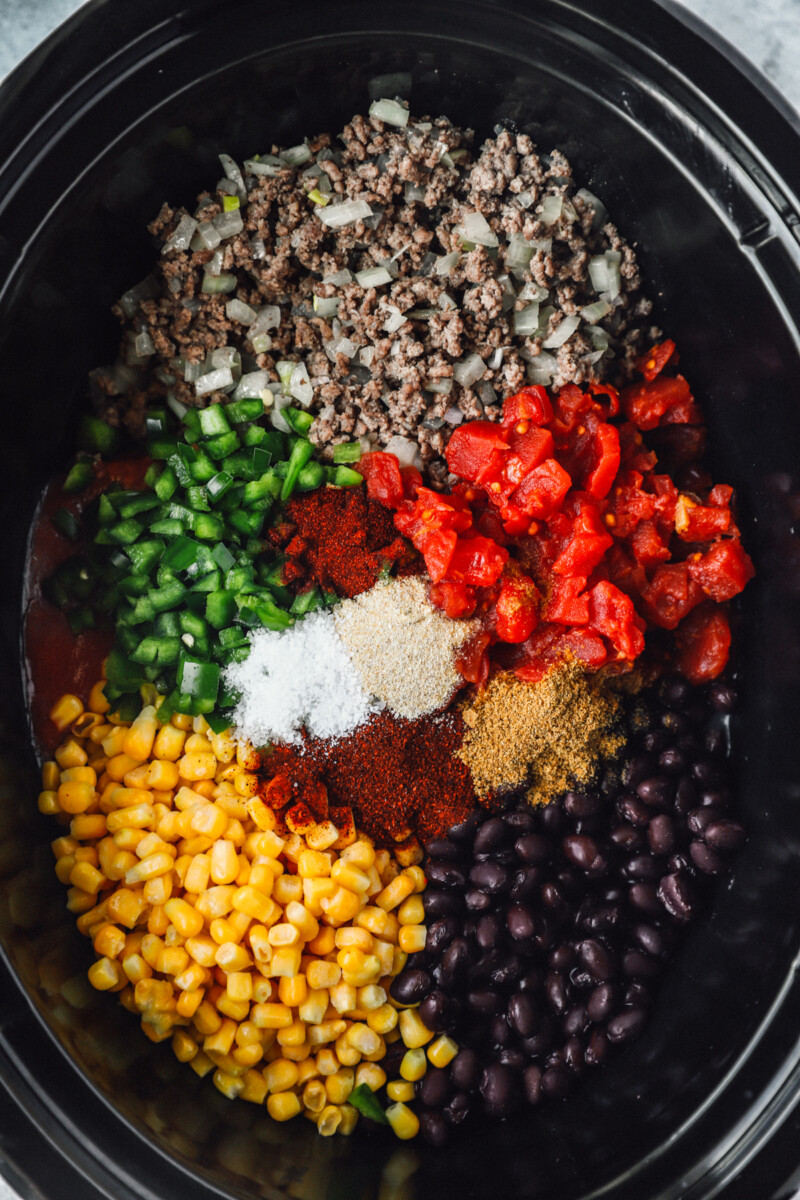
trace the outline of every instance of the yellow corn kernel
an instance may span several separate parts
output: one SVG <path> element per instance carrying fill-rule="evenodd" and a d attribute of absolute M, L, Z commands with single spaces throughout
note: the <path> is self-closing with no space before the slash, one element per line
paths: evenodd
<path fill-rule="evenodd" d="M 184 753 L 177 763 L 181 778 L 191 782 L 209 779 L 213 780 L 218 764 L 213 752 L 200 752 Z"/>
<path fill-rule="evenodd" d="M 341 925 L 353 920 L 361 907 L 361 900 L 359 895 L 342 887 L 338 887 L 331 899 L 324 898 L 319 902 L 326 922 L 332 925 Z"/>
<path fill-rule="evenodd" d="M 387 994 L 383 987 L 374 984 L 370 984 L 362 987 L 357 990 L 357 1008 L 367 1013 L 377 1010 L 385 1005 L 387 1001 Z"/>
<path fill-rule="evenodd" d="M 407 875 L 403 874 L 398 876 L 387 885 L 377 896 L 375 901 L 376 905 L 388 912 L 401 904 L 415 889 L 415 882 Z"/>
<path fill-rule="evenodd" d="M 404 953 L 411 954 L 424 950 L 426 942 L 426 937 L 427 931 L 425 925 L 414 925 L 408 924 L 401 927 L 398 940 L 399 946 Z"/>
<path fill-rule="evenodd" d="M 215 955 L 215 962 L 226 974 L 243 971 L 252 966 L 252 959 L 243 947 L 232 942 L 226 942 L 219 946 Z"/>
<path fill-rule="evenodd" d="M 333 865 L 330 872 L 331 876 L 340 886 L 358 894 L 365 893 L 369 886 L 369 878 L 367 874 L 354 864 L 343 858 L 339 858 Z"/>
<path fill-rule="evenodd" d="M 330 989 L 330 1002 L 337 1012 L 343 1015 L 350 1012 L 356 1007 L 357 999 L 357 994 L 356 987 L 346 982 L 342 981 Z"/>
<path fill-rule="evenodd" d="M 96 990 L 109 990 L 116 987 L 123 981 L 124 977 L 121 965 L 115 961 L 106 957 L 102 957 L 89 968 L 88 975 L 89 981 Z"/>
<path fill-rule="evenodd" d="M 205 986 L 208 980 L 208 974 L 207 969 L 196 962 L 190 962 L 185 968 L 176 975 L 174 980 L 175 986 L 179 990 L 195 993 Z"/>
<path fill-rule="evenodd" d="M 207 999 L 204 999 L 198 1007 L 194 1015 L 194 1025 L 200 1035 L 204 1037 L 211 1034 L 220 1029 L 222 1023 L 222 1019 L 214 1007 Z"/>
<path fill-rule="evenodd" d="M 328 1098 L 325 1086 L 319 1079 L 311 1079 L 306 1084 L 302 1093 L 302 1102 L 305 1109 L 314 1114 L 319 1114 L 325 1106 Z"/>
<path fill-rule="evenodd" d="M 171 792 L 177 787 L 180 776 L 178 767 L 175 762 L 165 759 L 154 759 L 147 767 L 147 772 L 145 786 L 151 789 L 166 792 Z"/>
<path fill-rule="evenodd" d="M 333 1136 L 341 1125 L 342 1119 L 342 1112 L 340 1108 L 329 1104 L 322 1110 L 317 1120 L 317 1125 L 318 1133 L 322 1136 Z"/>
<path fill-rule="evenodd" d="M 316 1064 L 320 1075 L 324 1077 L 333 1074 L 340 1068 L 340 1064 L 333 1050 L 328 1047 L 324 1047 L 323 1049 L 319 1050 L 316 1056 Z"/>
<path fill-rule="evenodd" d="M 338 1037 L 334 1045 L 334 1049 L 338 1060 L 341 1065 L 345 1067 L 355 1067 L 361 1060 L 361 1055 L 360 1051 L 350 1044 L 347 1038 L 347 1031 Z"/>
<path fill-rule="evenodd" d="M 428 1046 L 427 1054 L 428 1058 L 432 1065 L 438 1068 L 445 1068 L 454 1058 L 458 1052 L 458 1045 L 453 1039 L 445 1035 L 441 1035 Z"/>
<path fill-rule="evenodd" d="M 306 972 L 308 986 L 312 989 L 322 989 L 332 988 L 340 982 L 341 976 L 341 968 L 335 963 L 319 960 L 314 960 L 307 965 Z"/>
<path fill-rule="evenodd" d="M 143 803 L 130 807 L 126 807 L 120 810 L 112 812 L 107 816 L 107 828 L 110 835 L 126 829 L 148 829 L 152 827 L 155 817 L 153 805 L 148 803 Z"/>
<path fill-rule="evenodd" d="M 176 1007 L 178 1015 L 183 1018 L 191 1020 L 194 1016 L 204 999 L 204 993 L 202 989 L 194 991 L 184 991 L 178 996 Z"/>
<path fill-rule="evenodd" d="M 317 935 L 319 931 L 319 923 L 310 911 L 302 904 L 296 901 L 291 901 L 286 906 L 285 915 L 288 921 L 297 929 L 302 940 L 306 942 L 312 941 Z"/>
<path fill-rule="evenodd" d="M 297 865 L 299 878 L 318 878 L 330 876 L 332 872 L 331 858 L 323 852 L 311 849 L 303 849 L 299 855 Z"/>
<path fill-rule="evenodd" d="M 414 1100 L 415 1092 L 413 1083 L 403 1079 L 399 1079 L 389 1082 L 386 1087 L 387 1095 L 391 1101 L 408 1103 Z"/>
<path fill-rule="evenodd" d="M 109 898 L 107 902 L 108 915 L 116 923 L 132 929 L 137 923 L 147 905 L 142 895 L 128 888 L 119 888 Z"/>
<path fill-rule="evenodd" d="M 260 975 L 254 977 L 254 982 L 253 1001 L 258 1004 L 268 1002 L 273 998 L 276 993 L 275 987 L 271 980 Z"/>
<path fill-rule="evenodd" d="M 292 1048 L 297 1048 L 306 1044 L 306 1024 L 301 1020 L 294 1020 L 291 1025 L 279 1030 L 276 1038 L 278 1045 L 287 1049 Z"/>
<path fill-rule="evenodd" d="M 363 1084 L 367 1086 L 373 1091 L 379 1090 L 386 1082 L 387 1077 L 385 1072 L 381 1067 L 374 1063 L 362 1062 L 358 1067 L 355 1073 L 355 1085 L 359 1086 Z"/>
<path fill-rule="evenodd" d="M 424 924 L 425 920 L 425 914 L 423 900 L 421 895 L 417 893 L 411 893 L 400 905 L 397 911 L 397 918 L 401 925 L 413 925 Z"/>
<path fill-rule="evenodd" d="M 136 717 L 127 732 L 122 747 L 123 753 L 142 762 L 150 756 L 158 728 L 155 708 L 151 705 L 145 705 Z"/>
<path fill-rule="evenodd" d="M 387 1107 L 385 1115 L 396 1137 L 401 1140 L 408 1140 L 414 1138 L 419 1130 L 419 1120 L 413 1111 L 401 1100 Z"/>
<path fill-rule="evenodd" d="M 210 857 L 205 853 L 193 856 L 183 881 L 186 891 L 194 894 L 198 894 L 205 891 L 210 877 Z"/>
<path fill-rule="evenodd" d="M 76 863 L 70 873 L 69 880 L 72 885 L 86 892 L 96 894 L 106 882 L 105 876 L 94 866 L 85 861 Z"/>
<path fill-rule="evenodd" d="M 105 816 L 101 813 L 94 814 L 83 814 L 74 817 L 70 823 L 70 831 L 75 838 L 82 841 L 98 840 L 104 838 L 107 832 Z"/>
<path fill-rule="evenodd" d="M 109 724 L 108 726 L 100 726 L 101 730 L 107 731 L 100 742 L 103 752 L 110 760 L 121 753 L 121 749 L 127 732 L 127 727 Z M 137 764 L 132 760 L 126 760 L 128 764 L 117 777 L 121 780 L 126 770 Z M 108 769 L 108 763 L 105 768 Z"/>
<path fill-rule="evenodd" d="M 339 832 L 329 819 L 316 824 L 314 828 L 306 834 L 306 842 L 310 850 L 323 851 L 333 846 L 339 837 Z"/>
<path fill-rule="evenodd" d="M 230 998 L 226 992 L 222 992 L 216 1000 L 216 1007 L 219 1012 L 233 1020 L 237 1025 L 249 1016 L 250 1001 L 236 1001 Z"/>
<path fill-rule="evenodd" d="M 130 983 L 135 984 L 141 981 L 152 977 L 153 969 L 144 959 L 139 953 L 127 953 L 122 961 L 122 966 L 126 976 Z"/>
<path fill-rule="evenodd" d="M 97 774 L 94 768 L 90 766 L 75 765 L 61 770 L 60 782 L 64 783 L 69 782 L 79 782 L 90 783 L 94 788 L 97 783 Z"/>
<path fill-rule="evenodd" d="M 338 952 L 337 958 L 342 968 L 344 982 L 357 988 L 376 982 L 381 976 L 381 962 L 375 954 L 365 955 L 360 951 L 353 949 L 346 949 Z"/>
<path fill-rule="evenodd" d="M 304 975 L 297 975 L 293 977 L 281 977 L 278 986 L 278 994 L 281 1002 L 292 1008 L 299 1008 L 306 1000 L 308 996 L 308 984 Z"/>
<path fill-rule="evenodd" d="M 263 925 L 255 925 L 250 928 L 247 936 L 256 962 L 262 964 L 266 964 L 270 962 L 272 957 L 273 951 L 268 939 L 268 931 Z"/>
<path fill-rule="evenodd" d="M 313 988 L 308 991 L 306 998 L 298 1007 L 298 1016 L 303 1022 L 313 1025 L 319 1025 L 324 1019 L 329 1005 L 329 991 L 325 988 Z"/>
<path fill-rule="evenodd" d="M 300 969 L 301 951 L 299 946 L 283 946 L 274 947 L 268 973 L 273 977 L 290 977 L 298 974 Z"/>
<path fill-rule="evenodd" d="M 313 879 L 302 879 L 302 896 L 297 899 L 301 899 L 310 912 L 317 918 L 322 915 L 322 902 L 330 900 L 337 892 L 337 884 L 330 878 L 321 877 Z"/>
<path fill-rule="evenodd" d="M 203 917 L 194 907 L 181 898 L 171 898 L 166 901 L 164 908 L 169 919 L 180 935 L 186 938 L 193 938 L 200 934 L 204 925 Z"/>
<path fill-rule="evenodd" d="M 145 761 L 140 765 L 128 771 L 125 775 L 122 781 L 125 787 L 134 789 L 141 788 L 147 788 L 147 780 L 150 766 L 149 762 Z"/>
<path fill-rule="evenodd" d="M 264 1104 L 267 1094 L 267 1088 L 266 1083 L 261 1072 L 256 1070 L 248 1070 L 243 1077 L 245 1086 L 239 1097 L 256 1104 Z"/>
<path fill-rule="evenodd" d="M 329 1103 L 339 1105 L 346 1103 L 353 1089 L 355 1076 L 352 1069 L 341 1069 L 327 1077 L 324 1085 L 327 1098 Z"/>
<path fill-rule="evenodd" d="M 390 974 L 394 976 L 400 973 L 405 967 L 409 956 L 398 948 L 393 951 L 393 959 Z"/>
<path fill-rule="evenodd" d="M 58 816 L 62 811 L 58 801 L 58 794 L 56 790 L 43 790 L 38 794 L 37 803 L 38 811 L 47 816 Z"/>
<path fill-rule="evenodd" d="M 49 717 L 59 731 L 64 730 L 84 712 L 83 702 L 76 696 L 72 694 L 63 694 L 50 711 Z"/>
<path fill-rule="evenodd" d="M 288 1027 L 293 1021 L 293 1015 L 291 1011 L 286 1005 L 279 1003 L 257 1003 L 251 1009 L 250 1018 L 254 1025 L 263 1029 L 280 1029 Z"/>
<path fill-rule="evenodd" d="M 189 967 L 189 956 L 182 947 L 166 947 L 158 954 L 156 970 L 161 974 L 179 976 Z"/>
<path fill-rule="evenodd" d="M 165 851 L 148 856 L 125 874 L 125 883 L 131 885 L 148 880 L 172 870 L 174 861 L 171 855 Z"/>
<path fill-rule="evenodd" d="M 284 1057 L 296 1063 L 300 1066 L 309 1059 L 312 1049 L 310 1044 L 307 1040 L 302 1043 L 297 1045 L 281 1045 L 281 1049 Z M 283 1036 L 286 1031 L 278 1031 L 277 1036 Z"/>
<path fill-rule="evenodd" d="M 93 943 L 94 949 L 99 955 L 113 959 L 118 958 L 125 948 L 126 937 L 118 927 L 109 923 L 104 923 L 95 935 Z"/>
<path fill-rule="evenodd" d="M 405 1009 L 400 1013 L 399 1024 L 402 1038 L 406 1046 L 410 1049 L 415 1049 L 425 1046 L 433 1037 L 433 1033 L 425 1026 L 416 1009 Z"/>
<path fill-rule="evenodd" d="M 404 869 L 403 874 L 413 881 L 415 892 L 419 893 L 425 890 L 427 884 L 427 880 L 424 871 L 420 866 L 415 864 Z"/>
<path fill-rule="evenodd" d="M 218 1068 L 214 1073 L 213 1078 L 214 1084 L 221 1093 L 229 1099 L 234 1099 L 241 1095 L 245 1086 L 244 1079 Z"/>
<path fill-rule="evenodd" d="M 74 856 L 75 851 L 79 848 L 77 840 L 72 835 L 64 835 L 51 842 L 51 846 L 54 856 L 57 860 L 66 856 Z"/>
<path fill-rule="evenodd" d="M 322 1045 L 334 1041 L 342 1034 L 346 1031 L 347 1026 L 345 1021 L 341 1020 L 330 1020 L 321 1022 L 316 1025 L 312 1025 L 308 1031 L 308 1039 L 311 1045 Z"/>
<path fill-rule="evenodd" d="M 398 1015 L 397 1010 L 387 1003 L 376 1009 L 368 1013 L 366 1020 L 368 1027 L 379 1035 L 384 1036 L 396 1028 L 398 1021 Z"/>
<path fill-rule="evenodd" d="M 359 927 L 364 929 L 374 935 L 382 937 L 389 921 L 389 914 L 382 909 L 372 906 L 367 906 L 361 910 L 355 919 L 355 924 Z"/>
<path fill-rule="evenodd" d="M 253 796 L 246 801 L 246 810 L 248 814 L 261 831 L 271 831 L 275 829 L 277 824 L 277 820 L 273 811 L 258 796 Z"/>
<path fill-rule="evenodd" d="M 90 784 L 81 782 L 66 782 L 59 785 L 57 796 L 60 809 L 64 812 L 72 814 L 83 813 L 90 807 L 96 796 L 95 788 Z"/>
<path fill-rule="evenodd" d="M 232 1057 L 240 1067 L 252 1068 L 262 1061 L 264 1054 L 264 1047 L 259 1043 L 254 1043 L 244 1047 L 237 1046 L 232 1052 Z"/>
<path fill-rule="evenodd" d="M 348 1103 L 341 1108 L 341 1120 L 337 1131 L 340 1136 L 349 1136 L 353 1133 L 359 1118 L 359 1114 L 357 1110 Z"/>
<path fill-rule="evenodd" d="M 358 1022 L 350 1026 L 347 1035 L 348 1042 L 363 1055 L 375 1054 L 380 1045 L 380 1037 L 365 1024 Z"/>
<path fill-rule="evenodd" d="M 301 940 L 299 930 L 294 926 L 285 921 L 272 926 L 269 931 L 268 938 L 271 945 L 276 946 L 297 946 Z"/>
<path fill-rule="evenodd" d="M 106 772 L 110 780 L 119 783 L 123 783 L 126 775 L 136 767 L 140 765 L 142 760 L 133 758 L 122 752 L 112 755 L 110 755 L 106 764 Z"/>
<path fill-rule="evenodd" d="M 180 1062 L 185 1063 L 190 1062 L 197 1055 L 199 1048 L 197 1043 L 185 1029 L 176 1029 L 173 1034 L 171 1044 L 174 1053 Z"/>
<path fill-rule="evenodd" d="M 335 931 L 335 945 L 337 949 L 341 949 L 350 947 L 358 949 L 367 955 L 373 950 L 373 937 L 367 930 L 356 926 L 341 927 Z"/>
<path fill-rule="evenodd" d="M 229 885 L 211 886 L 198 896 L 196 906 L 206 920 L 210 922 L 219 917 L 223 917 L 232 911 L 233 903 L 233 897 L 236 891 L 235 887 Z"/>
<path fill-rule="evenodd" d="M 186 939 L 185 948 L 195 962 L 210 969 L 215 963 L 215 957 L 218 946 L 208 934 Z"/>
<path fill-rule="evenodd" d="M 258 922 L 263 925 L 272 924 L 280 915 L 280 908 L 269 896 L 252 885 L 248 884 L 237 889 L 232 898 L 232 905 L 235 910 Z"/>
<path fill-rule="evenodd" d="M 204 1041 L 203 1048 L 206 1053 L 220 1053 L 226 1055 L 231 1051 L 236 1030 L 236 1021 L 225 1017 L 221 1022 L 216 1031 L 206 1036 Z"/>
<path fill-rule="evenodd" d="M 291 902 L 300 902 L 303 898 L 303 880 L 298 876 L 284 874 L 275 879 L 272 892 L 273 899 L 284 907 Z"/>
<path fill-rule="evenodd" d="M 294 1118 L 301 1110 L 301 1100 L 294 1092 L 285 1091 L 277 1094 L 272 1094 L 267 1097 L 266 1106 L 270 1116 L 276 1121 L 283 1122 Z"/>
<path fill-rule="evenodd" d="M 427 1059 L 424 1050 L 420 1049 L 410 1049 L 406 1051 L 400 1065 L 399 1072 L 402 1078 L 411 1082 L 415 1082 L 421 1079 L 427 1071 Z"/>
<path fill-rule="evenodd" d="M 102 715 L 109 711 L 110 705 L 105 696 L 104 691 L 105 679 L 96 681 L 89 694 L 88 705 L 88 709 L 94 714 Z"/>

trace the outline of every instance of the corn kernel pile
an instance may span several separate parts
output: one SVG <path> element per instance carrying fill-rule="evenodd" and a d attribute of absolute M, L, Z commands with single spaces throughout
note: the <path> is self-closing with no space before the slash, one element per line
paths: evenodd
<path fill-rule="evenodd" d="M 156 1043 L 170 1038 L 175 1055 L 201 1076 L 210 1073 L 222 1094 L 264 1104 L 277 1122 L 303 1113 L 323 1135 L 352 1132 L 359 1114 L 347 1101 L 355 1087 L 365 1083 L 373 1092 L 387 1084 L 387 1120 L 399 1138 L 415 1137 L 420 1123 L 408 1103 L 429 1062 L 444 1067 L 458 1050 L 451 1038 L 434 1036 L 413 1008 L 397 1004 L 389 995 L 390 980 L 404 968 L 408 953 L 424 948 L 423 870 L 415 865 L 406 868 L 350 825 L 341 829 L 326 820 L 301 834 L 286 828 L 258 794 L 258 777 L 247 769 L 248 751 L 227 733 L 214 734 L 202 717 L 176 716 L 160 725 L 155 704 L 146 704 L 131 724 L 110 713 L 100 680 L 92 690 L 87 711 L 77 696 L 63 695 L 50 714 L 65 738 L 43 770 L 39 809 L 69 823 L 69 832 L 53 841 L 58 879 L 69 887 L 67 904 L 98 955 L 88 974 L 95 989 L 117 992 L 126 1008 L 140 1015 L 143 1032 Z M 389 1081 L 379 1064 L 389 1044 L 400 1039 L 407 1047 L 397 1079 Z"/>

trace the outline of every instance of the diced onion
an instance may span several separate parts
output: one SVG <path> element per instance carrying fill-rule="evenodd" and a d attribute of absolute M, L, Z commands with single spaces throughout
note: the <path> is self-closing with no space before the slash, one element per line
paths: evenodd
<path fill-rule="evenodd" d="M 301 362 L 296 365 L 290 377 L 289 384 L 289 391 L 292 397 L 305 407 L 309 405 L 313 398 L 313 390 L 305 363 Z"/>
<path fill-rule="evenodd" d="M 220 233 L 211 221 L 199 223 L 196 232 L 196 238 L 200 240 L 205 248 L 213 251 L 218 247 L 222 239 Z"/>
<path fill-rule="evenodd" d="M 280 393 L 273 393 L 273 403 L 269 410 L 269 417 L 271 425 L 280 431 L 288 433 L 294 432 L 282 414 L 282 410 L 291 406 L 291 398 Z"/>
<path fill-rule="evenodd" d="M 268 373 L 265 369 L 243 374 L 233 393 L 234 400 L 259 398 L 264 390 L 268 385 Z"/>
<path fill-rule="evenodd" d="M 356 273 L 355 278 L 357 283 L 364 289 L 381 286 L 392 282 L 392 276 L 388 269 L 384 267 L 376 267 L 361 271 Z"/>
<path fill-rule="evenodd" d="M 589 274 L 591 283 L 595 292 L 600 293 L 608 291 L 609 278 L 608 277 L 608 264 L 605 255 L 598 255 L 590 258 L 589 265 Z"/>
<path fill-rule="evenodd" d="M 607 301 L 602 299 L 583 307 L 581 311 L 582 318 L 591 324 L 594 324 L 605 316 L 611 311 L 612 307 Z"/>
<path fill-rule="evenodd" d="M 135 351 L 138 356 L 143 358 L 151 356 L 155 351 L 155 346 L 149 332 L 143 331 L 136 335 L 134 342 Z"/>
<path fill-rule="evenodd" d="M 177 226 L 173 232 L 166 240 L 161 250 L 162 255 L 172 250 L 183 251 L 188 249 L 198 224 L 197 220 L 187 214 L 183 214 Z"/>
<path fill-rule="evenodd" d="M 342 228 L 372 215 L 372 210 L 369 204 L 362 199 L 355 199 L 336 205 L 315 209 L 316 214 L 320 221 L 329 228 L 335 229 Z"/>
<path fill-rule="evenodd" d="M 456 227 L 455 233 L 464 241 L 482 245 L 486 247 L 498 247 L 499 243 L 497 237 L 492 231 L 485 217 L 479 212 L 473 212 L 466 215 L 461 225 Z"/>
<path fill-rule="evenodd" d="M 505 261 L 508 269 L 522 269 L 527 268 L 533 255 L 533 248 L 520 233 L 514 233 L 510 238 L 506 252 Z"/>
<path fill-rule="evenodd" d="M 406 203 L 410 203 L 423 200 L 425 195 L 425 190 L 418 185 L 410 181 L 406 181 L 404 185 L 404 199 Z"/>
<path fill-rule="evenodd" d="M 442 311 L 455 311 L 458 307 L 454 299 L 447 292 L 442 292 L 438 298 L 437 301 L 438 308 Z"/>
<path fill-rule="evenodd" d="M 406 321 L 406 317 L 396 305 L 388 305 L 388 315 L 382 326 L 383 330 L 390 334 L 396 332 Z"/>
<path fill-rule="evenodd" d="M 260 306 L 257 312 L 256 317 L 250 329 L 251 337 L 255 334 L 259 334 L 280 326 L 281 320 L 281 309 L 276 305 L 272 305 L 269 304 Z"/>
<path fill-rule="evenodd" d="M 287 360 L 281 360 L 276 363 L 275 368 L 280 378 L 283 395 L 289 396 L 289 386 L 292 374 L 296 365 L 295 361 Z"/>
<path fill-rule="evenodd" d="M 548 299 L 549 293 L 547 288 L 530 281 L 523 286 L 519 293 L 518 299 L 522 301 L 534 301 L 542 302 Z"/>
<path fill-rule="evenodd" d="M 569 339 L 579 326 L 581 318 L 577 315 L 570 315 L 565 317 L 554 331 L 542 344 L 544 348 L 549 349 L 557 348 L 561 346 Z"/>
<path fill-rule="evenodd" d="M 279 175 L 286 165 L 279 159 L 275 156 L 267 155 L 257 159 L 253 159 L 245 160 L 243 165 L 246 173 L 252 175 L 270 177 L 275 177 Z"/>
<path fill-rule="evenodd" d="M 357 344 L 347 337 L 342 337 L 338 344 L 336 352 L 338 354 L 342 354 L 351 359 L 354 357 L 358 349 Z"/>
<path fill-rule="evenodd" d="M 182 420 L 188 411 L 188 407 L 178 400 L 173 390 L 168 390 L 166 397 L 167 405 L 178 419 Z"/>
<path fill-rule="evenodd" d="M 335 316 L 341 303 L 341 298 L 337 297 L 321 297 L 314 294 L 313 301 L 313 308 L 316 315 L 325 318 Z"/>
<path fill-rule="evenodd" d="M 383 98 L 375 100 L 370 106 L 369 115 L 385 123 L 399 128 L 407 125 L 409 118 L 409 108 L 398 101 Z"/>
<path fill-rule="evenodd" d="M 452 391 L 453 383 L 453 378 L 444 378 L 426 383 L 425 390 L 435 394 L 447 395 Z"/>
<path fill-rule="evenodd" d="M 581 199 L 593 209 L 592 231 L 596 231 L 606 223 L 608 216 L 608 212 L 602 201 L 587 188 L 581 188 L 575 193 L 576 197 Z"/>
<path fill-rule="evenodd" d="M 198 397 L 217 390 L 223 390 L 228 387 L 232 387 L 234 382 L 231 367 L 220 367 L 201 376 L 195 381 L 195 392 Z"/>
<path fill-rule="evenodd" d="M 464 414 L 455 406 L 451 406 L 444 412 L 444 421 L 453 426 L 459 425 L 464 419 Z"/>
<path fill-rule="evenodd" d="M 201 286 L 201 291 L 205 294 L 227 293 L 233 291 L 237 285 L 237 280 L 235 275 L 229 274 L 220 274 L 215 276 L 205 272 Z"/>
<path fill-rule="evenodd" d="M 621 258 L 621 253 L 617 251 L 607 250 L 605 254 L 606 261 L 608 265 L 608 292 L 612 300 L 616 299 L 619 295 L 621 291 L 621 272 L 620 268 Z"/>
<path fill-rule="evenodd" d="M 498 370 L 502 365 L 504 354 L 504 347 L 499 347 L 493 351 L 488 360 L 488 367 L 492 370 Z"/>
<path fill-rule="evenodd" d="M 482 378 L 485 373 L 486 365 L 483 359 L 478 354 L 474 353 L 453 365 L 453 377 L 463 388 L 470 388 L 476 382 Z"/>
<path fill-rule="evenodd" d="M 439 276 L 444 276 L 448 275 L 458 263 L 461 256 L 460 251 L 454 251 L 437 258 L 433 267 L 434 273 Z"/>
<path fill-rule="evenodd" d="M 399 435 L 393 435 L 385 447 L 386 452 L 396 455 L 401 467 L 406 466 L 421 467 L 421 457 L 418 444 L 414 441 Z"/>
<path fill-rule="evenodd" d="M 336 286 L 342 286 L 353 282 L 353 276 L 351 272 L 345 268 L 333 274 L 324 277 L 322 283 L 329 284 Z"/>
<path fill-rule="evenodd" d="M 514 331 L 518 336 L 531 336 L 535 334 L 538 327 L 539 317 L 539 301 L 534 301 L 521 310 L 514 313 L 513 321 Z"/>
<path fill-rule="evenodd" d="M 544 198 L 541 211 L 540 218 L 543 223 L 547 225 L 553 224 L 558 221 L 562 214 L 563 200 L 561 194 L 557 195 L 549 195 Z"/>
<path fill-rule="evenodd" d="M 251 343 L 256 354 L 260 354 L 267 353 L 272 347 L 272 337 L 268 334 L 259 334 L 251 335 Z"/>
<path fill-rule="evenodd" d="M 213 224 L 220 236 L 223 240 L 241 233 L 244 227 L 241 210 L 237 208 L 230 211 L 221 213 L 213 218 Z"/>
<path fill-rule="evenodd" d="M 200 362 L 187 362 L 184 367 L 183 376 L 185 382 L 194 382 L 205 372 L 204 364 Z"/>
<path fill-rule="evenodd" d="M 535 194 L 528 190 L 523 190 L 517 194 L 517 199 L 523 209 L 529 209 L 535 201 Z"/>
<path fill-rule="evenodd" d="M 555 356 L 541 351 L 540 354 L 528 364 L 526 373 L 530 382 L 536 384 L 549 384 L 557 368 L 557 360 Z"/>
<path fill-rule="evenodd" d="M 246 189 L 241 171 L 234 159 L 225 153 L 217 155 L 225 173 L 226 178 L 234 184 L 235 188 L 235 193 L 241 199 L 246 199 Z"/>
<path fill-rule="evenodd" d="M 359 360 L 360 364 L 370 369 L 376 351 L 374 346 L 366 346 L 361 349 L 359 355 Z"/>
<path fill-rule="evenodd" d="M 300 144 L 282 151 L 279 156 L 282 161 L 293 167 L 302 165 L 311 160 L 311 152 L 308 146 L 304 144 Z"/>
<path fill-rule="evenodd" d="M 130 319 L 137 314 L 142 301 L 157 298 L 160 289 L 154 276 L 150 275 L 120 296 L 119 305 L 126 317 Z"/>
<path fill-rule="evenodd" d="M 240 300 L 236 298 L 226 303 L 226 315 L 229 320 L 248 326 L 252 325 L 256 319 L 257 315 L 256 310 Z"/>

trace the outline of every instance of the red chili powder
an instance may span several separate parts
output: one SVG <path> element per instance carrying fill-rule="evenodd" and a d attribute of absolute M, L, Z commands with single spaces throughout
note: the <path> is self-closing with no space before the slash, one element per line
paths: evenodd
<path fill-rule="evenodd" d="M 463 819 L 478 805 L 469 770 L 455 755 L 465 734 L 461 716 L 453 711 L 409 721 L 385 711 L 375 715 L 347 737 L 331 741 L 307 739 L 303 747 L 277 746 L 264 758 L 264 774 L 270 777 L 282 776 L 292 781 L 292 802 L 307 800 L 307 791 L 321 780 L 326 787 L 330 806 L 350 806 L 354 811 L 357 825 L 384 847 L 415 833 L 422 843 L 443 835 L 449 826 Z"/>
<path fill-rule="evenodd" d="M 325 488 L 294 498 L 286 507 L 286 520 L 274 531 L 275 539 L 290 556 L 297 556 L 307 567 L 315 582 L 343 597 L 353 597 L 371 588 L 387 564 L 404 563 L 416 557 L 394 528 L 392 511 L 375 501 L 369 500 L 363 487 Z"/>

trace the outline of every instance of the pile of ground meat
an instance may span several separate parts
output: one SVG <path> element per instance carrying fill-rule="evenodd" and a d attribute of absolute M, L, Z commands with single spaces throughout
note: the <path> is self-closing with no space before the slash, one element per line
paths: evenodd
<path fill-rule="evenodd" d="M 124 296 L 115 310 L 124 326 L 121 363 L 94 374 L 96 400 L 106 419 L 142 433 L 145 407 L 171 400 L 199 406 L 270 387 L 278 409 L 288 393 L 317 416 L 310 437 L 320 447 L 359 438 L 376 449 L 401 436 L 416 444 L 425 474 L 435 487 L 448 479 L 443 454 L 452 427 L 466 419 L 499 417 L 502 399 L 529 381 L 554 385 L 624 377 L 652 334 L 634 253 L 608 221 L 601 201 L 573 183 L 571 167 L 561 153 L 538 154 L 529 136 L 501 128 L 473 155 L 473 135 L 443 119 L 415 121 L 396 103 L 393 124 L 374 116 L 356 116 L 335 141 L 327 134 L 239 165 L 221 154 L 225 175 L 214 192 L 202 194 L 193 213 L 165 205 L 150 228 L 162 251 L 154 274 Z M 380 268 L 380 275 L 357 279 L 357 274 Z"/>

